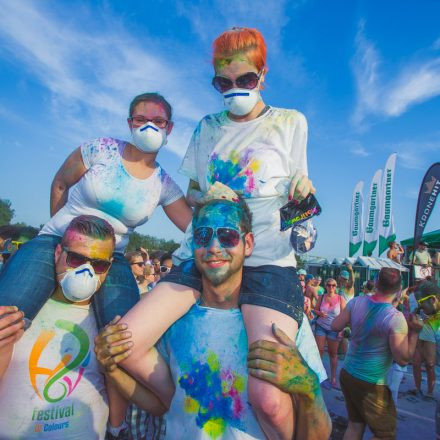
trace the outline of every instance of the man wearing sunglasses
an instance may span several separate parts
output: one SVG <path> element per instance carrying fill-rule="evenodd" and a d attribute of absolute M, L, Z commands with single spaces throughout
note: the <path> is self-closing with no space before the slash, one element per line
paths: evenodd
<path fill-rule="evenodd" d="M 296 344 L 275 325 L 272 330 L 278 342 L 258 341 L 250 346 L 248 351 L 246 333 L 238 302 L 242 282 L 244 261 L 253 251 L 250 213 L 244 201 L 212 200 L 195 210 L 193 220 L 194 237 L 193 242 L 194 262 L 189 262 L 179 272 L 182 277 L 192 278 L 195 283 L 200 283 L 200 278 L 193 275 L 198 270 L 201 274 L 201 300 L 168 330 L 153 350 L 135 360 L 138 368 L 136 374 L 156 392 L 142 402 L 144 409 L 154 414 L 162 412 L 156 401 L 159 397 L 163 412 L 167 410 L 167 438 L 215 438 L 260 439 L 264 437 L 248 401 L 246 382 L 249 374 L 273 384 L 283 391 L 293 396 L 296 411 L 292 417 L 297 439 L 326 439 L 330 436 L 331 425 L 318 383 L 326 377 L 308 322 L 305 318 L 296 338 Z M 97 339 L 97 355 L 103 367 L 111 370 L 108 374 L 119 386 L 121 391 L 134 389 L 133 383 L 129 384 L 127 376 L 116 364 L 128 357 L 131 341 L 123 334 L 128 331 L 124 323 L 105 328 Z"/>
<path fill-rule="evenodd" d="M 440 289 L 432 282 L 425 281 L 419 284 L 414 294 L 420 309 L 428 316 L 427 320 L 425 320 L 423 328 L 419 336 L 419 349 L 426 366 L 428 391 L 427 396 L 433 399 L 434 395 L 434 388 L 436 376 L 436 366 L 440 368 Z M 418 383 L 418 388 L 420 391 L 420 383 Z"/>
<path fill-rule="evenodd" d="M 115 240 L 113 228 L 104 220 L 97 217 L 84 215 L 74 219 L 66 229 L 61 244 L 57 245 L 54 254 L 56 278 L 58 282 L 56 289 L 32 322 L 32 326 L 23 334 L 24 314 L 14 306 L 0 307 L 0 372 L 0 439 L 26 438 L 39 432 L 45 439 L 104 438 L 109 414 L 104 379 L 100 373 L 93 349 L 93 339 L 97 333 L 96 321 L 90 305 L 91 298 L 103 283 L 111 266 Z"/>

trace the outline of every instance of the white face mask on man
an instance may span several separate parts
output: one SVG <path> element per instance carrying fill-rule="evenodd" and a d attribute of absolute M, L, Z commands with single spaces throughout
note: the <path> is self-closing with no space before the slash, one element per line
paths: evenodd
<path fill-rule="evenodd" d="M 81 302 L 90 299 L 94 293 L 99 289 L 99 278 L 95 273 L 93 268 L 89 262 L 77 267 L 77 268 L 68 270 L 60 275 L 64 275 L 60 282 L 60 284 L 63 294 L 67 300 L 74 302 Z"/>
<path fill-rule="evenodd" d="M 154 153 L 158 152 L 161 147 L 166 144 L 167 140 L 167 135 L 166 130 L 158 127 L 152 122 L 148 122 L 145 124 L 137 128 L 131 128 L 133 144 L 141 151 L 147 153 Z"/>

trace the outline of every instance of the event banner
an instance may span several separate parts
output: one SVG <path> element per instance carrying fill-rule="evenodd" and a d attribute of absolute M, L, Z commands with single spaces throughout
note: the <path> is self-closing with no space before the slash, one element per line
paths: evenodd
<path fill-rule="evenodd" d="M 382 178 L 382 170 L 378 169 L 375 173 L 371 182 L 367 208 L 365 229 L 362 256 L 371 256 L 377 244 L 378 236 L 379 206 L 380 208 L 380 197 Z"/>
<path fill-rule="evenodd" d="M 394 153 L 389 156 L 384 169 L 382 180 L 380 202 L 381 209 L 379 215 L 379 248 L 378 257 L 388 248 L 388 243 L 395 241 L 396 238 L 392 208 L 392 195 L 396 158 L 397 154 Z"/>
<path fill-rule="evenodd" d="M 414 249 L 416 249 L 420 241 L 420 240 L 433 209 L 440 191 L 440 162 L 436 162 L 430 167 L 423 178 L 419 193 L 416 212 L 414 234 Z"/>
<path fill-rule="evenodd" d="M 354 256 L 359 250 L 362 244 L 363 238 L 363 190 L 364 182 L 360 180 L 356 185 L 353 194 L 351 208 L 350 222 L 349 257 Z"/>

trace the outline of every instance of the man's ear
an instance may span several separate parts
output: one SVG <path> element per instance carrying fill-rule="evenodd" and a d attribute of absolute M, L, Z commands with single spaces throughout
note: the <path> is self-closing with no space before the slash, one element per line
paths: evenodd
<path fill-rule="evenodd" d="M 54 256 L 55 265 L 57 263 L 60 257 L 62 252 L 62 248 L 61 244 L 58 244 L 55 249 Z"/>
<path fill-rule="evenodd" d="M 245 256 L 247 257 L 251 255 L 253 251 L 254 245 L 254 235 L 251 233 L 247 233 L 244 237 L 245 252 Z"/>

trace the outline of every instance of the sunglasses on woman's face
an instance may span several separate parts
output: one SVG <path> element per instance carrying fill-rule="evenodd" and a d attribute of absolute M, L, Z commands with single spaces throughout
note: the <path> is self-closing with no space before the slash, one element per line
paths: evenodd
<path fill-rule="evenodd" d="M 143 262 L 134 262 L 130 264 L 132 265 L 136 265 L 141 268 L 145 266 L 145 262 L 141 261 Z"/>
<path fill-rule="evenodd" d="M 232 248 L 238 245 L 240 241 L 241 237 L 241 232 L 235 229 L 224 227 L 215 228 L 202 226 L 195 229 L 194 232 L 193 239 L 194 243 L 197 248 L 208 247 L 215 235 L 223 248 Z"/>
<path fill-rule="evenodd" d="M 336 284 L 326 284 L 327 287 L 336 287 Z"/>
<path fill-rule="evenodd" d="M 63 247 L 63 250 L 67 253 L 66 264 L 72 268 L 76 268 L 88 262 L 90 263 L 94 270 L 96 274 L 102 274 L 106 272 L 111 266 L 111 262 L 107 260 L 101 259 L 93 259 L 78 253 L 71 251 L 66 247 Z"/>
<path fill-rule="evenodd" d="M 218 92 L 223 93 L 231 89 L 235 86 L 238 88 L 251 90 L 255 88 L 258 84 L 259 80 L 261 76 L 261 73 L 258 74 L 254 72 L 248 72 L 236 78 L 235 81 L 225 77 L 217 75 L 213 78 L 212 83 L 214 87 Z"/>

